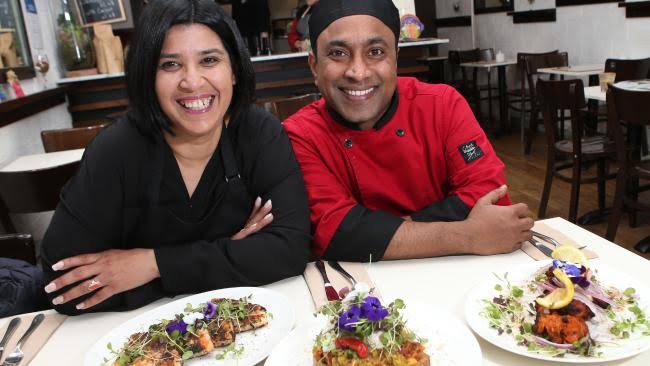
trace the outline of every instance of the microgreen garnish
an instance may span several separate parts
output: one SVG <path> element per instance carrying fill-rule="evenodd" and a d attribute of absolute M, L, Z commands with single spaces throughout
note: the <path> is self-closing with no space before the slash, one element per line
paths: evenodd
<path fill-rule="evenodd" d="M 242 321 L 246 319 L 256 307 L 250 303 L 251 296 L 238 299 L 216 299 L 196 305 L 186 304 L 182 313 L 178 314 L 172 319 L 162 320 L 155 324 L 150 326 L 146 332 L 137 333 L 131 336 L 121 349 L 115 349 L 111 343 L 107 344 L 108 349 L 113 357 L 104 359 L 104 364 L 111 364 L 116 361 L 119 366 L 129 365 L 140 359 L 160 359 L 160 354 L 166 354 L 169 358 L 178 357 L 185 360 L 195 357 L 193 350 L 196 345 L 196 340 L 201 331 L 205 336 L 205 331 L 211 323 L 231 320 L 239 328 Z M 234 358 L 238 358 L 244 353 L 244 347 L 231 344 L 215 354 L 215 359 L 223 359 L 230 355 Z M 152 351 L 146 347 L 152 342 L 158 348 L 163 347 L 163 353 Z M 266 313 L 268 319 L 272 318 L 271 313 Z"/>
<path fill-rule="evenodd" d="M 370 296 L 365 292 L 355 291 L 342 300 L 330 302 L 321 307 L 319 313 L 325 315 L 329 318 L 329 326 L 317 336 L 315 347 L 324 352 L 335 352 L 350 358 L 362 358 L 367 356 L 368 351 L 378 350 L 389 355 L 398 352 L 407 341 L 415 341 L 426 342 L 422 339 L 417 338 L 413 332 L 406 328 L 406 323 L 401 313 L 405 306 L 401 299 L 397 299 L 387 306 L 382 305 L 378 297 Z"/>
<path fill-rule="evenodd" d="M 548 267 L 540 269 L 527 280 L 520 283 L 511 283 L 506 272 L 502 277 L 494 273 L 497 280 L 493 288 L 496 292 L 492 299 L 483 299 L 480 315 L 487 319 L 489 327 L 493 328 L 500 335 L 504 334 L 515 339 L 520 346 L 526 347 L 529 351 L 556 357 L 563 357 L 569 354 L 591 357 L 602 356 L 601 347 L 615 345 L 618 340 L 634 337 L 650 336 L 650 323 L 644 311 L 639 307 L 638 296 L 634 288 L 628 288 L 622 291 L 612 287 L 604 287 L 597 279 L 597 272 L 580 265 L 554 259 L 551 269 L 560 269 L 570 277 L 576 288 L 576 300 L 585 303 L 594 316 L 585 322 L 589 330 L 588 335 L 575 342 L 567 344 L 558 344 L 549 341 L 546 334 L 536 334 L 534 324 L 538 315 L 535 298 L 543 296 L 562 284 L 547 275 Z"/>
<path fill-rule="evenodd" d="M 215 358 L 217 360 L 222 360 L 226 359 L 229 354 L 234 359 L 240 358 L 244 351 L 244 347 L 243 346 L 237 347 L 235 343 L 231 343 L 231 344 L 227 346 L 224 350 L 221 351 L 216 353 Z"/>

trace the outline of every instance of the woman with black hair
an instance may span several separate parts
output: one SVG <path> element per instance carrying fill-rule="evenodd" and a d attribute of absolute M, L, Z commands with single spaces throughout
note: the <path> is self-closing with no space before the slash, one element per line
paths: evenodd
<path fill-rule="evenodd" d="M 245 46 L 232 20 L 211 0 L 157 0 L 146 7 L 139 21 L 127 60 L 126 75 L 130 105 L 128 117 L 109 126 L 87 147 L 79 170 L 62 191 L 61 200 L 42 243 L 42 259 L 49 284 L 44 288 L 57 311 L 68 314 L 93 311 L 126 310 L 142 306 L 161 297 L 234 286 L 265 284 L 302 273 L 309 256 L 310 228 L 305 189 L 290 143 L 277 119 L 251 103 L 254 87 L 254 72 Z"/>

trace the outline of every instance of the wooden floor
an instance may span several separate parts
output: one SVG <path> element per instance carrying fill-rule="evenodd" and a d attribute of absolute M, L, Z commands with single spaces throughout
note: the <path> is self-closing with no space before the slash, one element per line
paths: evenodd
<path fill-rule="evenodd" d="M 523 155 L 519 136 L 517 132 L 508 135 L 490 139 L 497 153 L 505 164 L 510 194 L 513 202 L 522 202 L 527 204 L 533 215 L 536 219 L 542 191 L 546 164 L 544 136 L 540 133 L 533 144 L 533 150 L 529 156 Z M 650 234 L 650 214 L 639 214 L 637 228 L 630 228 L 627 219 L 627 215 L 623 215 L 615 240 L 617 244 L 650 260 L 650 254 L 644 254 L 634 251 L 633 247 L 640 240 Z M 546 217 L 558 217 L 568 218 L 568 205 L 570 198 L 570 184 L 559 180 L 555 178 L 551 191 Z M 579 216 L 597 208 L 597 190 L 595 184 L 582 185 L 579 202 Z M 607 226 L 607 222 L 585 226 L 584 228 L 600 236 L 604 236 Z M 614 179 L 607 183 L 607 206 L 611 208 L 615 186 Z M 647 192 L 640 197 L 645 202 L 650 203 L 650 192 Z M 590 169 L 585 174 L 593 174 L 594 169 Z"/>

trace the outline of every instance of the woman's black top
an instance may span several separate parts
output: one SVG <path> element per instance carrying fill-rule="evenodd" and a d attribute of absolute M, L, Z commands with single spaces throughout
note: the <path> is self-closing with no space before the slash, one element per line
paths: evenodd
<path fill-rule="evenodd" d="M 207 165 L 193 194 L 189 196 L 176 161 L 169 147 L 162 137 L 153 138 L 142 135 L 131 121 L 124 119 L 106 128 L 86 149 L 79 170 L 62 191 L 60 202 L 42 243 L 42 258 L 48 283 L 63 273 L 51 271 L 52 264 L 67 257 L 112 249 L 153 248 L 161 277 L 137 288 L 116 295 L 86 311 L 126 310 L 142 306 L 164 296 L 198 292 L 227 287 L 265 284 L 302 273 L 309 257 L 310 233 L 309 213 L 303 179 L 289 141 L 277 119 L 256 106 L 252 106 L 224 129 L 217 148 Z M 261 231 L 240 240 L 231 240 L 231 236 L 245 226 L 257 196 L 272 200 L 273 222 Z M 81 313 L 74 306 L 89 296 L 85 296 L 54 308 L 59 312 L 70 314 Z M 49 295 L 51 300 L 64 291 L 58 291 Z"/>

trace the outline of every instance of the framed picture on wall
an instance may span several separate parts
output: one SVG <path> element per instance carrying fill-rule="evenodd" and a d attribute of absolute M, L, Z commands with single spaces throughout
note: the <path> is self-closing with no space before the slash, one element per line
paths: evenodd
<path fill-rule="evenodd" d="M 81 24 L 85 27 L 101 23 L 111 23 L 122 22 L 126 20 L 123 0 L 75 0 Z"/>

